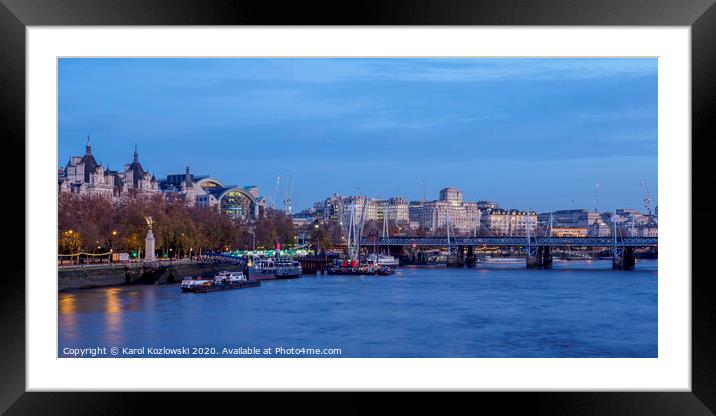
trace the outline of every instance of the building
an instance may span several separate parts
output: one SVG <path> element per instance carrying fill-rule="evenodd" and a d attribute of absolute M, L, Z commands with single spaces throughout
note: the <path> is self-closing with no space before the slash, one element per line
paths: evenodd
<path fill-rule="evenodd" d="M 570 210 L 559 210 L 549 213 L 544 213 L 539 215 L 539 223 L 546 227 L 550 220 L 552 227 L 587 228 L 589 236 L 604 237 L 611 235 L 610 226 L 603 220 L 603 215 L 597 211 L 589 211 L 585 209 L 574 209 Z"/>
<path fill-rule="evenodd" d="M 551 237 L 588 237 L 588 229 L 585 227 L 553 227 L 551 230 Z"/>
<path fill-rule="evenodd" d="M 406 199 L 399 197 L 393 197 L 385 200 L 376 200 L 377 215 L 377 219 L 382 221 L 386 218 L 389 222 L 402 223 L 409 223 L 409 205 Z"/>
<path fill-rule="evenodd" d="M 648 222 L 648 216 L 644 215 L 636 209 L 628 208 L 622 208 L 620 209 L 616 209 L 614 213 L 605 213 L 603 217 L 604 221 L 610 223 L 615 222 L 618 224 L 632 223 L 637 224 L 644 224 Z"/>
<path fill-rule="evenodd" d="M 530 211 L 524 211 L 512 209 L 508 210 L 500 209 L 493 209 L 485 212 L 485 217 L 483 222 L 492 235 L 499 236 L 526 236 L 529 230 L 530 235 L 535 235 L 538 219 L 537 213 Z"/>
<path fill-rule="evenodd" d="M 456 188 L 445 188 L 440 191 L 438 200 L 432 201 L 412 201 L 408 206 L 409 221 L 418 223 L 418 227 L 433 233 L 446 228 L 448 224 L 454 232 L 463 233 L 467 233 L 474 232 L 480 224 L 481 216 L 481 212 L 476 203 L 463 201 L 462 192 Z"/>
<path fill-rule="evenodd" d="M 409 222 L 408 203 L 404 198 L 396 197 L 382 200 L 366 197 L 368 196 L 342 196 L 335 194 L 322 201 L 314 203 L 313 210 L 317 219 L 328 220 L 328 219 L 342 221 L 347 215 L 352 206 L 355 206 L 356 217 L 360 220 L 361 214 L 365 221 L 382 221 L 385 216 L 389 221 L 404 222 Z"/>
<path fill-rule="evenodd" d="M 376 221 L 379 219 L 378 212 L 378 205 L 376 200 L 365 196 L 346 196 L 344 197 L 340 197 L 340 206 L 344 215 L 348 215 L 348 209 L 353 206 L 355 206 L 356 220 L 362 219 L 365 221 Z"/>
<path fill-rule="evenodd" d="M 658 226 L 655 222 L 651 224 L 645 224 L 637 226 L 635 231 L 635 236 L 639 237 L 643 237 L 658 238 Z"/>
<path fill-rule="evenodd" d="M 136 145 L 132 162 L 124 165 L 122 172 L 109 170 L 95 160 L 88 137 L 84 156 L 72 156 L 65 166 L 58 169 L 58 191 L 92 195 L 99 195 L 109 198 L 137 197 L 151 195 L 161 195 L 168 200 L 180 200 L 190 206 L 197 206 L 216 209 L 235 219 L 254 219 L 259 217 L 265 208 L 265 199 L 260 197 L 259 188 L 255 186 L 224 185 L 221 181 L 208 175 L 200 176 L 192 175 L 187 165 L 184 173 L 167 175 L 165 179 L 159 181 L 141 165 Z"/>
<path fill-rule="evenodd" d="M 457 204 L 462 202 L 463 198 L 462 193 L 459 189 L 455 188 L 445 188 L 439 191 L 439 200 Z"/>
<path fill-rule="evenodd" d="M 337 221 L 340 220 L 341 198 L 338 194 L 334 194 L 323 201 L 318 202 L 314 203 L 313 211 L 315 212 L 316 219 L 325 220 L 333 220 Z"/>
<path fill-rule="evenodd" d="M 169 199 L 180 199 L 190 206 L 196 205 L 196 192 L 194 184 L 196 178 L 190 172 L 189 166 L 187 166 L 184 174 L 171 174 L 167 175 L 166 179 L 160 181 L 159 186 L 161 190 L 165 193 L 165 197 Z"/>
<path fill-rule="evenodd" d="M 266 207 L 266 200 L 259 197 L 259 188 L 251 185 L 242 187 L 235 185 L 226 185 L 218 179 L 207 176 L 203 176 L 194 181 L 194 191 L 196 203 L 199 207 L 216 209 L 234 219 L 255 219 L 261 217 Z"/>
<path fill-rule="evenodd" d="M 122 181 L 122 194 L 127 195 L 134 196 L 142 194 L 157 194 L 160 192 L 157 181 L 154 175 L 150 175 L 148 171 L 145 171 L 139 160 L 137 147 L 135 144 L 135 148 L 132 162 L 124 165 L 124 172 L 120 173 Z"/>
<path fill-rule="evenodd" d="M 499 207 L 497 203 L 492 201 L 482 200 L 484 201 L 477 201 L 476 203 L 479 209 L 483 211 L 488 210 L 499 209 Z"/>
<path fill-rule="evenodd" d="M 136 145 L 132 162 L 124 165 L 123 172 L 108 170 L 101 163 L 97 163 L 92 153 L 90 141 L 88 137 L 84 156 L 72 156 L 65 166 L 58 169 L 58 191 L 92 195 L 99 195 L 110 198 L 129 196 L 154 195 L 160 192 L 158 182 L 154 176 L 144 169 L 139 161 L 139 157 Z"/>
<path fill-rule="evenodd" d="M 122 182 L 115 184 L 118 179 L 115 172 L 108 171 L 100 164 L 98 164 L 92 154 L 90 142 L 88 137 L 84 155 L 71 157 L 66 166 L 58 168 L 58 187 L 60 192 L 66 192 L 114 197 Z"/>

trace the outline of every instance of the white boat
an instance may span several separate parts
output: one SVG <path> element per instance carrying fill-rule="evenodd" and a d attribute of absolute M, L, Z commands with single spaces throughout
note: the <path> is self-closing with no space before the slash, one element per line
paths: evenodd
<path fill-rule="evenodd" d="M 253 280 L 274 279 L 284 279 L 300 277 L 302 274 L 302 269 L 300 263 L 290 258 L 263 258 L 254 260 L 253 264 L 249 268 L 249 278 Z"/>
<path fill-rule="evenodd" d="M 222 271 L 217 274 L 214 278 L 214 283 L 235 283 L 240 282 L 247 281 L 246 276 L 241 272 L 234 272 Z"/>
<path fill-rule="evenodd" d="M 368 263 L 376 263 L 380 266 L 395 267 L 399 267 L 399 260 L 392 256 L 383 254 L 370 254 L 366 259 Z"/>
<path fill-rule="evenodd" d="M 186 292 L 195 290 L 201 286 L 209 286 L 213 285 L 214 280 L 204 279 L 184 279 L 181 283 L 181 290 Z"/>
<path fill-rule="evenodd" d="M 201 293 L 243 288 L 260 286 L 260 282 L 255 280 L 249 280 L 242 272 L 220 272 L 211 279 L 196 277 L 183 279 L 181 283 L 181 292 L 188 292 Z"/>

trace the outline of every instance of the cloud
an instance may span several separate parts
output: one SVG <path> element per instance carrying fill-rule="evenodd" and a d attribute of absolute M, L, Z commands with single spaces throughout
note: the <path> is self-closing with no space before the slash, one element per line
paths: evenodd
<path fill-rule="evenodd" d="M 482 121 L 493 120 L 506 117 L 503 115 L 496 115 L 469 116 L 453 115 L 440 116 L 440 115 L 431 116 L 418 120 L 401 120 L 399 116 L 388 118 L 384 117 L 376 118 L 369 118 L 365 120 L 354 123 L 353 127 L 358 129 L 375 130 L 419 130 L 472 123 Z"/>
<path fill-rule="evenodd" d="M 322 83 L 367 81 L 442 82 L 477 82 L 515 80 L 550 80 L 648 76 L 657 75 L 657 60 L 640 58 L 430 58 L 300 58 L 272 59 L 258 60 L 253 59 L 232 61 L 230 73 L 223 71 L 221 76 L 214 76 L 212 82 L 231 82 L 232 79 L 258 80 L 273 80 L 280 79 L 285 82 L 312 83 Z"/>

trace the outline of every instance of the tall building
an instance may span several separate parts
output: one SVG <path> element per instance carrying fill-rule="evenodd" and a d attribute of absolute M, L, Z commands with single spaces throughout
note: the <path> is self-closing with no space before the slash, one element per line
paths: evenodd
<path fill-rule="evenodd" d="M 439 200 L 444 201 L 451 203 L 458 204 L 462 203 L 463 198 L 462 197 L 462 193 L 459 189 L 455 188 L 445 188 L 440 191 L 439 196 Z"/>
<path fill-rule="evenodd" d="M 410 203 L 408 209 L 410 222 L 417 222 L 419 227 L 433 233 L 445 228 L 448 223 L 454 231 L 462 233 L 468 233 L 473 231 L 479 226 L 481 218 L 481 212 L 476 203 L 472 202 L 463 202 L 462 193 L 458 188 L 445 188 L 440 191 L 438 200 L 432 201 L 414 201 Z"/>

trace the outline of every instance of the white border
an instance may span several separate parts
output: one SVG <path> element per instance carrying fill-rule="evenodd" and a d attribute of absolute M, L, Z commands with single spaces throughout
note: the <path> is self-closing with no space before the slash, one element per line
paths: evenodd
<path fill-rule="evenodd" d="M 27 28 L 27 252 L 27 391 L 56 390 L 119 390 L 404 389 L 525 390 L 690 390 L 690 289 L 691 283 L 690 240 L 690 31 L 689 27 L 593 28 L 542 27 L 436 28 L 349 28 L 121 27 L 85 28 L 33 27 Z M 56 214 L 48 209 L 47 196 L 56 194 L 56 60 L 58 56 L 509 56 L 571 57 L 582 56 L 659 57 L 659 194 L 660 198 L 659 323 L 659 359 L 212 359 L 56 359 L 57 308 L 56 271 Z"/>

